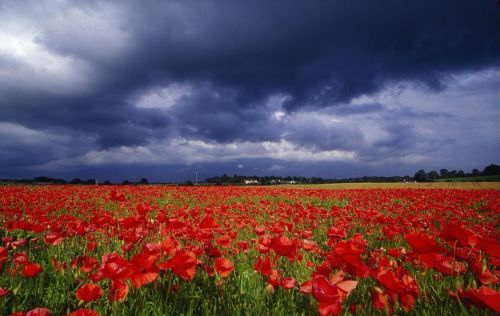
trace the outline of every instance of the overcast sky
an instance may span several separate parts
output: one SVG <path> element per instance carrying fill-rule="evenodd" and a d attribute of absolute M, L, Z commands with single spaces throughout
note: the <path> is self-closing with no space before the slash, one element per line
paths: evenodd
<path fill-rule="evenodd" d="M 69 179 L 76 177 L 118 181 L 146 177 L 151 181 L 177 181 L 194 179 L 196 169 L 200 178 L 223 174 L 346 177 L 369 175 L 413 175 L 417 169 L 462 169 L 466 171 L 500 161 L 500 7 L 497 0 L 426 0 L 236 1 L 39 1 L 0 0 L 0 178 L 17 178 L 44 175 Z"/>

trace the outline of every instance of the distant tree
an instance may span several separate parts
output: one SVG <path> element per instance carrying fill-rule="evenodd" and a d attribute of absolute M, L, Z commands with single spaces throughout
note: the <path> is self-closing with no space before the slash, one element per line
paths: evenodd
<path fill-rule="evenodd" d="M 140 184 L 148 184 L 149 183 L 147 179 L 146 178 L 142 178 L 140 181 Z"/>
<path fill-rule="evenodd" d="M 111 185 L 111 182 L 108 180 L 107 180 L 102 183 L 105 185 Z"/>
<path fill-rule="evenodd" d="M 439 175 L 437 171 L 433 170 L 428 173 L 428 177 L 433 180 L 439 178 Z"/>
<path fill-rule="evenodd" d="M 473 169 L 472 171 L 472 175 L 475 176 L 480 176 L 481 174 L 481 172 L 477 169 Z"/>
<path fill-rule="evenodd" d="M 33 180 L 33 182 L 42 183 L 48 183 L 61 184 L 65 184 L 66 182 L 65 180 L 61 179 L 55 179 L 44 176 L 39 176 L 41 177 L 35 177 Z"/>
<path fill-rule="evenodd" d="M 490 164 L 489 166 L 485 167 L 483 171 L 483 175 L 500 175 L 500 166 L 495 164 Z"/>
<path fill-rule="evenodd" d="M 465 176 L 465 172 L 463 170 L 459 170 L 457 173 L 457 177 L 464 177 Z"/>
<path fill-rule="evenodd" d="M 52 182 L 51 179 L 45 176 L 38 176 L 40 177 L 36 177 L 33 179 L 35 182 L 44 183 Z"/>
<path fill-rule="evenodd" d="M 188 186 L 194 186 L 193 182 L 189 180 L 187 181 L 186 181 L 185 185 Z"/>
<path fill-rule="evenodd" d="M 75 178 L 71 180 L 70 183 L 71 184 L 82 184 L 82 180 L 79 178 Z"/>
<path fill-rule="evenodd" d="M 449 172 L 448 170 L 443 168 L 444 169 L 440 169 L 440 176 L 443 178 L 447 178 L 449 176 Z"/>
<path fill-rule="evenodd" d="M 125 180 L 121 183 L 124 185 L 128 185 L 131 183 L 127 180 Z"/>
<path fill-rule="evenodd" d="M 428 176 L 425 170 L 420 170 L 415 173 L 414 179 L 419 182 L 428 181 Z"/>

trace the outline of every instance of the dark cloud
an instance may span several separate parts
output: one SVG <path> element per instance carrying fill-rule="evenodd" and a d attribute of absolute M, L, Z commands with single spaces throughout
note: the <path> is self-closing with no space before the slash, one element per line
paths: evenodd
<path fill-rule="evenodd" d="M 227 2 L 207 3 L 193 9 L 193 2 L 167 3 L 162 7 L 151 10 L 132 9 L 132 20 L 140 26 L 138 35 L 142 44 L 136 54 L 137 58 L 146 61 L 139 70 L 162 72 L 175 78 L 202 78 L 222 86 L 236 88 L 244 101 L 261 97 L 277 91 L 292 96 L 285 106 L 291 109 L 311 103 L 321 105 L 348 100 L 361 94 L 374 92 L 389 81 L 416 80 L 436 89 L 443 86 L 442 77 L 448 73 L 485 67 L 498 62 L 499 45 L 498 7 L 494 0 L 480 2 L 474 1 L 394 1 L 353 3 L 348 1 L 320 2 L 285 1 L 281 2 L 256 1 L 251 3 Z"/>
<path fill-rule="evenodd" d="M 412 157 L 444 148 L 456 136 L 449 134 L 440 139 L 427 133 L 429 122 L 450 122 L 464 119 L 466 112 L 455 113 L 453 103 L 430 107 L 406 97 L 407 104 L 386 104 L 387 100 L 356 101 L 382 92 L 390 87 L 399 85 L 433 94 L 455 89 L 455 76 L 471 76 L 491 68 L 496 75 L 500 64 L 500 8 L 495 0 L 327 1 L 189 1 L 52 2 L 0 2 L 0 123 L 5 122 L 0 146 L 4 154 L 1 161 L 4 166 L 37 166 L 49 162 L 84 156 L 90 152 L 107 151 L 123 147 L 159 147 L 176 139 L 201 141 L 206 147 L 237 143 L 264 143 L 268 146 L 293 146 L 315 152 L 336 150 L 355 153 L 361 163 L 388 160 L 391 156 Z M 480 102 L 495 89 L 498 75 L 476 85 L 467 83 L 462 86 Z M 141 105 L 141 100 L 148 95 L 159 96 L 153 105 Z M 174 87 L 166 94 L 179 93 L 178 97 L 170 99 L 158 93 L 166 87 Z M 24 141 L 13 141 L 9 128 L 20 134 Z M 484 141 L 499 140 L 490 132 Z M 25 139 L 39 136 L 37 145 Z M 267 162 L 279 166 L 279 160 Z"/>

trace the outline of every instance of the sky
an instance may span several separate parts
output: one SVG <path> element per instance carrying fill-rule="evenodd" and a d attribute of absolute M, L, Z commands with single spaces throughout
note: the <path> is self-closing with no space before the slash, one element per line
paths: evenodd
<path fill-rule="evenodd" d="M 147 178 L 151 181 L 182 181 L 224 174 L 312 176 L 330 178 L 395 175 L 412 175 L 419 169 L 461 169 L 467 172 L 500 161 L 500 6 L 497 0 L 365 0 L 297 1 L 293 0 L 141 1 L 38 1 L 0 0 L 0 178 L 30 178 L 42 175 L 67 179 L 78 177 L 117 181 Z"/>

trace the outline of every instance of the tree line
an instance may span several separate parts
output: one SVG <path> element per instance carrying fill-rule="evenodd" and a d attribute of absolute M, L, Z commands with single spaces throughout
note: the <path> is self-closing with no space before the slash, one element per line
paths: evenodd
<path fill-rule="evenodd" d="M 500 175 L 500 166 L 495 164 L 490 164 L 481 171 L 474 168 L 471 172 L 467 173 L 462 170 L 456 170 L 440 169 L 439 171 L 433 170 L 427 172 L 423 169 L 419 170 L 412 176 L 367 176 L 352 178 L 343 178 L 339 179 L 335 178 L 308 177 L 290 176 L 259 176 L 255 175 L 251 176 L 239 175 L 235 174 L 231 176 L 226 175 L 210 177 L 200 182 L 200 184 L 219 185 L 233 185 L 247 183 L 257 185 L 294 184 L 314 184 L 337 183 L 387 182 L 408 182 L 415 181 L 422 182 L 433 181 L 443 179 L 468 178 L 486 176 L 493 176 Z M 64 184 L 87 185 L 94 185 L 98 184 L 109 185 L 114 184 L 107 180 L 100 184 L 95 178 L 83 180 L 79 178 L 75 178 L 70 181 L 62 179 L 56 179 L 44 176 L 40 176 L 32 179 L 0 179 L 0 182 L 5 183 L 44 184 Z M 134 181 L 125 180 L 120 184 L 129 185 L 141 185 L 150 184 L 146 177 L 140 180 Z M 180 184 L 189 185 L 194 185 L 190 180 Z"/>
<path fill-rule="evenodd" d="M 355 182 L 398 182 L 411 181 L 413 177 L 407 176 L 368 176 L 356 178 L 346 178 L 340 179 L 332 178 L 310 177 L 288 176 L 251 176 L 237 175 L 229 176 L 225 174 L 224 175 L 207 178 L 204 182 L 208 184 L 222 185 L 223 184 L 242 184 L 249 180 L 255 180 L 251 184 L 269 185 L 280 184 L 319 184 L 332 183 Z"/>
<path fill-rule="evenodd" d="M 467 178 L 475 177 L 488 176 L 500 175 L 500 166 L 495 164 L 490 164 L 481 171 L 478 169 L 474 169 L 470 172 L 466 173 L 462 170 L 456 170 L 440 169 L 439 172 L 435 170 L 432 170 L 428 172 L 422 169 L 417 171 L 414 176 L 414 180 L 421 182 L 437 180 L 442 179 Z"/>

